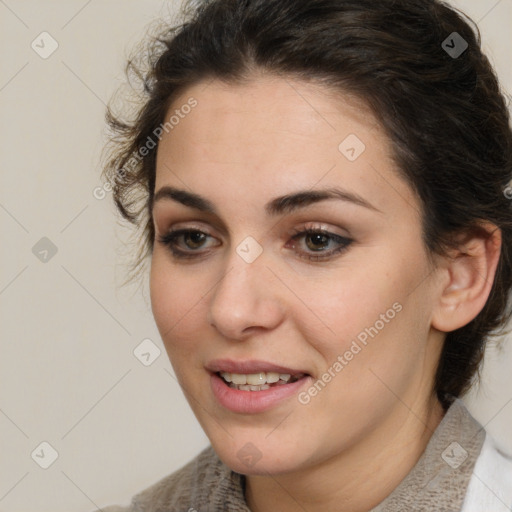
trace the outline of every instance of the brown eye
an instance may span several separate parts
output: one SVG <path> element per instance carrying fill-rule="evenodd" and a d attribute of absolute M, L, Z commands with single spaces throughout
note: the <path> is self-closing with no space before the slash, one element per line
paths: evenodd
<path fill-rule="evenodd" d="M 201 232 L 195 231 L 190 231 L 182 235 L 184 243 L 188 249 L 197 249 L 201 247 L 205 242 L 207 235 Z"/>
<path fill-rule="evenodd" d="M 329 247 L 330 237 L 324 234 L 320 233 L 314 233 L 306 235 L 305 240 L 306 245 L 310 250 L 315 251 L 319 251 Z"/>
<path fill-rule="evenodd" d="M 320 229 L 306 229 L 293 235 L 292 242 L 287 244 L 287 247 L 294 249 L 299 257 L 305 259 L 312 261 L 321 261 L 331 259 L 345 252 L 354 240 Z"/>
<path fill-rule="evenodd" d="M 192 229 L 179 229 L 158 237 L 158 241 L 170 250 L 171 254 L 176 258 L 193 258 L 205 255 L 213 248 L 222 245 L 220 241 L 214 237 L 201 231 Z"/>

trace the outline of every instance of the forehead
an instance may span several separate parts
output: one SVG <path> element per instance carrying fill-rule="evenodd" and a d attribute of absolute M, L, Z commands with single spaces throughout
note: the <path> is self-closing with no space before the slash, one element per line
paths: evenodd
<path fill-rule="evenodd" d="M 289 193 L 291 188 L 309 189 L 317 186 L 342 186 L 366 194 L 378 208 L 385 208 L 388 201 L 406 197 L 411 201 L 415 201 L 409 188 L 397 174 L 389 140 L 367 106 L 352 96 L 333 91 L 321 85 L 288 78 L 261 76 L 242 84 L 228 84 L 216 80 L 200 83 L 188 89 L 175 100 L 167 113 L 166 118 L 180 113 L 182 107 L 193 99 L 197 104 L 192 110 L 184 109 L 177 124 L 163 136 L 158 147 L 156 189 L 167 184 L 184 184 L 197 192 L 213 195 L 220 192 L 268 196 L 270 191 L 276 195 Z M 216 186 L 220 181 L 223 185 L 222 189 Z"/>
<path fill-rule="evenodd" d="M 376 126 L 376 121 L 362 102 L 348 96 L 338 97 L 330 90 L 315 83 L 307 83 L 293 79 L 262 75 L 241 84 L 226 83 L 216 80 L 196 84 L 174 100 L 165 117 L 169 119 L 183 108 L 191 98 L 197 101 L 197 106 L 173 128 L 172 133 L 176 142 L 200 145 L 202 152 L 216 153 L 220 146 L 232 140 L 245 140 L 247 144 L 231 147 L 230 158 L 236 150 L 255 159 L 273 156 L 277 158 L 285 152 L 290 156 L 292 150 L 281 143 L 288 143 L 310 141 L 306 148 L 295 146 L 295 153 L 306 153 L 300 149 L 313 151 L 315 147 L 321 150 L 337 151 L 340 137 L 344 131 L 361 132 L 369 126 Z M 265 143 L 265 148 L 275 150 L 270 153 L 261 151 L 262 147 L 249 142 Z"/>

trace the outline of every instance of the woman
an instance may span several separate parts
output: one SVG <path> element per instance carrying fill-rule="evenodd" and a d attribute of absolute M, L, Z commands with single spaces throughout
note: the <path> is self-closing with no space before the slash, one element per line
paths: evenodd
<path fill-rule="evenodd" d="M 486 342 L 511 316 L 506 300 L 511 287 L 512 211 L 506 188 L 512 176 L 512 135 L 505 101 L 475 33 L 462 16 L 438 1 L 426 0 L 210 0 L 189 11 L 187 22 L 163 35 L 151 53 L 144 80 L 146 101 L 132 124 L 108 114 L 116 138 L 106 170 L 120 214 L 144 230 L 146 252 L 151 258 L 150 284 L 153 313 L 175 373 L 195 415 L 213 444 L 185 467 L 136 496 L 128 511 L 264 511 L 268 510 L 347 511 L 421 510 L 506 511 L 512 508 L 512 459 L 501 453 L 459 400 L 476 376 Z"/>

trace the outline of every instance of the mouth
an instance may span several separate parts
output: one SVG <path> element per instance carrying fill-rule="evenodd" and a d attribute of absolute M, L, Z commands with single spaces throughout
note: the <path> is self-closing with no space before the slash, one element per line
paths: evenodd
<path fill-rule="evenodd" d="M 245 360 L 217 359 L 208 363 L 205 368 L 211 375 L 210 381 L 212 393 L 219 404 L 232 412 L 240 414 L 254 414 L 266 412 L 290 400 L 304 387 L 311 381 L 311 375 L 303 368 L 295 368 L 279 365 L 272 362 L 260 360 Z"/>
<path fill-rule="evenodd" d="M 304 373 L 295 374 L 272 372 L 261 372 L 248 374 L 234 373 L 220 371 L 216 373 L 230 388 L 245 391 L 255 392 L 267 390 L 271 388 L 291 384 L 308 376 Z"/>

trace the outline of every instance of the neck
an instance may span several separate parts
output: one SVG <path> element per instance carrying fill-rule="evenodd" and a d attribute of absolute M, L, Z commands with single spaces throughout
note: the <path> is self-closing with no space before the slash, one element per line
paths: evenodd
<path fill-rule="evenodd" d="M 246 500 L 252 512 L 261 512 L 279 508 L 280 512 L 296 511 L 302 509 L 312 512 L 321 511 L 367 512 L 379 504 L 397 487 L 418 461 L 425 449 L 433 433 L 443 418 L 444 411 L 437 398 L 433 398 L 424 407 L 408 409 L 401 403 L 397 404 L 396 413 L 390 415 L 384 424 L 346 451 L 337 454 L 320 464 L 292 473 L 264 476 L 246 476 Z"/>

